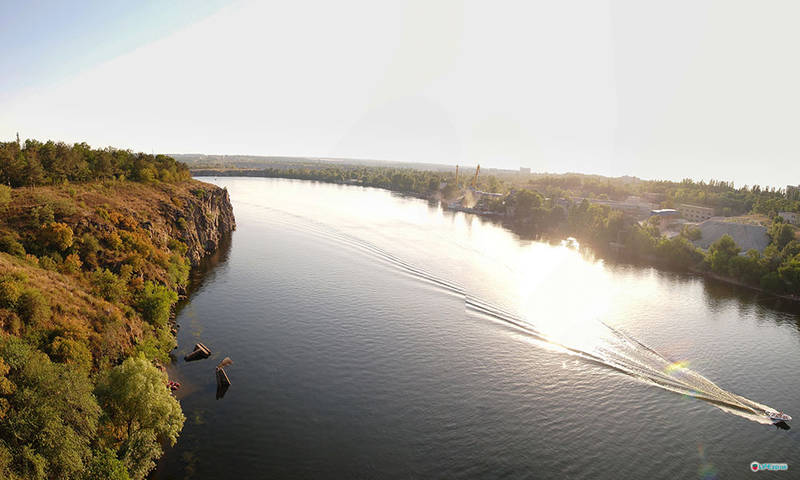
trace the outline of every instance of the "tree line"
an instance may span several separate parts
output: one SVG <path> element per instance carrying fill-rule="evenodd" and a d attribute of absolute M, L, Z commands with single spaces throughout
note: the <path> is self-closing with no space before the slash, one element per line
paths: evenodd
<path fill-rule="evenodd" d="M 76 143 L 71 145 L 61 142 L 48 141 L 44 142 L 30 139 L 21 144 L 18 137 L 16 141 L 0 142 L 0 184 L 15 187 L 59 184 L 65 182 L 83 182 L 106 179 L 126 179 L 140 182 L 165 181 L 169 182 L 190 179 L 190 174 L 185 164 L 181 163 L 166 155 L 154 155 L 111 148 L 100 149 L 92 148 L 85 143 Z"/>

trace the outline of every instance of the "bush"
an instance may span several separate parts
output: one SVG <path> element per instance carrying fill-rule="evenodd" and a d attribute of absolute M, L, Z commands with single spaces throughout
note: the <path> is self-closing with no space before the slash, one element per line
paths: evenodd
<path fill-rule="evenodd" d="M 174 286 L 183 286 L 187 284 L 190 270 L 190 266 L 185 257 L 175 254 L 170 256 L 167 272 L 169 277 L 170 284 Z"/>
<path fill-rule="evenodd" d="M 111 302 L 117 302 L 125 298 L 127 294 L 126 282 L 107 269 L 100 270 L 98 269 L 92 273 L 90 281 L 93 289 L 93 293 Z"/>
<path fill-rule="evenodd" d="M 22 244 L 18 242 L 14 236 L 10 234 L 5 234 L 0 237 L 0 251 L 8 253 L 12 255 L 24 258 L 26 252 Z"/>
<path fill-rule="evenodd" d="M 69 274 L 74 274 L 80 272 L 82 264 L 81 260 L 77 254 L 74 253 L 67 256 L 64 260 L 62 264 L 60 269 L 62 273 Z"/>
<path fill-rule="evenodd" d="M 50 352 L 51 358 L 59 362 L 64 363 L 72 364 L 81 369 L 88 370 L 92 364 L 92 356 L 86 344 L 74 339 L 58 336 L 50 343 Z"/>
<path fill-rule="evenodd" d="M 0 208 L 5 208 L 11 200 L 11 194 L 12 190 L 9 186 L 0 184 Z"/>
<path fill-rule="evenodd" d="M 139 292 L 136 304 L 136 307 L 146 321 L 157 326 L 164 326 L 168 322 L 172 305 L 178 300 L 177 293 L 161 285 L 149 281 L 144 284 L 143 289 Z"/>
<path fill-rule="evenodd" d="M 58 268 L 58 263 L 52 258 L 48 256 L 44 256 L 39 259 L 39 266 L 44 269 L 54 271 Z"/>
<path fill-rule="evenodd" d="M 9 278 L 0 281 L 0 307 L 14 310 L 22 293 L 22 287 L 20 283 Z"/>
<path fill-rule="evenodd" d="M 63 251 L 72 246 L 73 240 L 73 231 L 67 224 L 58 222 L 51 222 L 41 227 L 39 237 L 40 240 L 44 246 L 54 249 L 58 251 Z"/>
<path fill-rule="evenodd" d="M 27 288 L 21 294 L 18 300 L 16 308 L 17 313 L 26 324 L 31 325 L 43 325 L 50 317 L 51 313 L 49 303 L 39 290 L 32 288 Z"/>
<path fill-rule="evenodd" d="M 5 309 L 0 309 L 0 330 L 2 330 L 16 336 L 20 334 L 22 329 L 22 323 L 18 316 L 15 312 Z"/>

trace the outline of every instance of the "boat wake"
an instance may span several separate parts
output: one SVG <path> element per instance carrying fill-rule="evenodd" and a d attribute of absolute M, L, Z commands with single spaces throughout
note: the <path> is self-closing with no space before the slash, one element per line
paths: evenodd
<path fill-rule="evenodd" d="M 471 294 L 462 286 L 409 263 L 370 242 L 342 232 L 326 224 L 298 215 L 261 205 L 249 204 L 291 217 L 283 221 L 274 217 L 269 219 L 304 232 L 329 239 L 345 247 L 356 249 L 371 256 L 372 258 L 420 281 L 426 282 L 445 292 L 463 298 L 465 309 L 476 315 L 511 327 L 559 351 L 617 371 L 654 386 L 705 401 L 725 411 L 759 423 L 772 424 L 783 415 L 774 409 L 723 389 L 702 375 L 688 368 L 687 362 L 673 361 L 619 329 L 599 320 L 594 320 L 593 338 L 590 346 L 552 335 L 516 314 Z M 297 220 L 301 220 L 303 225 L 298 225 Z"/>

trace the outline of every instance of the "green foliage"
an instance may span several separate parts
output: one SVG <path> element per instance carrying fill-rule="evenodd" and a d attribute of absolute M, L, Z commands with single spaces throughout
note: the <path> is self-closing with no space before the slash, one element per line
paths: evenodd
<path fill-rule="evenodd" d="M 150 361 L 141 356 L 128 358 L 120 365 L 111 369 L 105 377 L 99 382 L 96 390 L 97 396 L 105 414 L 104 421 L 112 425 L 121 431 L 119 446 L 122 460 L 133 479 L 143 479 L 155 465 L 155 461 L 162 452 L 160 443 L 174 445 L 185 420 L 178 403 L 165 386 L 166 378 Z"/>
<path fill-rule="evenodd" d="M 118 302 L 124 299 L 128 295 L 126 282 L 108 269 L 98 269 L 91 274 L 90 281 L 92 285 L 92 292 L 110 302 Z"/>
<path fill-rule="evenodd" d="M 762 256 L 757 250 L 751 249 L 744 255 L 737 255 L 729 259 L 728 267 L 729 273 L 732 277 L 740 280 L 748 284 L 754 285 L 758 285 L 765 272 Z"/>
<path fill-rule="evenodd" d="M 170 239 L 168 242 L 168 248 L 175 253 L 184 257 L 188 251 L 188 245 L 181 241 L 176 239 Z"/>
<path fill-rule="evenodd" d="M 90 443 L 96 431 L 100 410 L 92 393 L 92 385 L 85 371 L 68 364 L 52 363 L 47 356 L 14 337 L 0 338 L 0 357 L 8 367 L 6 378 L 11 386 L 7 387 L 3 399 L 7 401 L 6 416 L 0 424 L 0 436 L 2 448 L 11 454 L 12 461 L 5 468 L 21 478 L 41 479 L 61 478 L 66 479 L 79 478 L 91 456 Z"/>
<path fill-rule="evenodd" d="M 5 185 L 0 185 L 0 209 L 4 209 L 10 203 L 11 199 L 11 194 L 12 190 L 9 186 Z"/>
<path fill-rule="evenodd" d="M 46 205 L 35 207 L 31 210 L 30 216 L 31 226 L 35 227 L 37 228 L 55 221 L 55 213 L 51 205 L 47 204 Z"/>
<path fill-rule="evenodd" d="M 709 258 L 712 271 L 721 275 L 728 275 L 730 266 L 731 259 L 738 255 L 741 250 L 730 235 L 725 234 L 718 240 L 709 246 Z"/>
<path fill-rule="evenodd" d="M 12 234 L 7 233 L 0 236 L 0 251 L 8 253 L 12 255 L 24 258 L 26 253 L 26 252 L 23 246 Z"/>
<path fill-rule="evenodd" d="M 700 229 L 688 225 L 684 225 L 681 232 L 681 235 L 690 241 L 696 241 L 701 239 L 702 233 Z"/>
<path fill-rule="evenodd" d="M 144 285 L 142 289 L 137 295 L 136 308 L 141 313 L 143 318 L 150 323 L 157 326 L 164 326 L 169 319 L 171 308 L 173 304 L 177 302 L 177 293 L 163 286 L 147 281 Z"/>
<path fill-rule="evenodd" d="M 697 249 L 692 243 L 682 236 L 676 236 L 670 239 L 661 238 L 656 248 L 655 252 L 658 257 L 672 266 L 683 269 L 695 266 L 702 262 L 704 257 L 702 252 Z"/>
<path fill-rule="evenodd" d="M 15 309 L 23 290 L 22 284 L 14 278 L 5 275 L 0 281 L 0 307 L 11 309 Z"/>
<path fill-rule="evenodd" d="M 774 243 L 780 251 L 789 243 L 794 240 L 794 229 L 790 224 L 775 222 L 771 227 L 769 231 L 769 235 L 773 243 Z"/>
<path fill-rule="evenodd" d="M 190 270 L 190 265 L 184 256 L 177 254 L 172 254 L 169 259 L 169 263 L 167 269 L 170 285 L 177 286 L 185 286 L 188 282 Z"/>
<path fill-rule="evenodd" d="M 538 193 L 525 189 L 523 189 L 516 193 L 511 199 L 511 207 L 515 218 L 521 218 L 530 217 L 534 211 L 534 209 L 540 208 L 544 200 Z"/>
<path fill-rule="evenodd" d="M 152 155 L 108 148 L 104 149 L 93 149 L 84 143 L 78 143 L 71 145 L 49 141 L 44 143 L 36 140 L 28 140 L 22 145 L 15 142 L 0 142 L 0 184 L 9 184 L 13 187 L 48 184 L 59 184 L 65 181 L 74 182 L 82 182 L 115 177 L 120 180 L 127 178 L 143 182 L 162 181 L 177 181 L 189 179 L 190 175 L 186 166 L 165 155 Z"/>
<path fill-rule="evenodd" d="M 88 370 L 92 364 L 92 356 L 86 344 L 75 339 L 58 336 L 50 343 L 50 354 L 51 358 L 59 362 L 71 364 L 82 370 Z"/>
<path fill-rule="evenodd" d="M 59 251 L 63 251 L 72 246 L 73 240 L 73 231 L 67 224 L 58 222 L 51 222 L 41 227 L 39 235 L 39 240 L 43 246 Z"/>
<path fill-rule="evenodd" d="M 786 286 L 789 291 L 795 293 L 800 292 L 800 254 L 786 260 L 781 266 L 778 271 L 779 276 Z"/>
<path fill-rule="evenodd" d="M 106 448 L 93 451 L 93 456 L 86 469 L 81 480 L 94 480 L 98 479 L 111 480 L 131 480 L 124 463 L 118 458 L 114 450 Z"/>
<path fill-rule="evenodd" d="M 34 288 L 25 288 L 19 297 L 16 306 L 16 312 L 26 324 L 34 326 L 39 326 L 45 323 L 50 317 L 51 313 L 49 303 L 46 297 L 38 290 Z"/>

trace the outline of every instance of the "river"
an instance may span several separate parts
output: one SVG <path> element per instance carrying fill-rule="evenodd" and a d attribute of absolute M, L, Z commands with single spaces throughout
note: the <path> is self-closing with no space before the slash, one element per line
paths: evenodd
<path fill-rule="evenodd" d="M 718 386 L 713 398 L 752 400 L 800 418 L 800 309 L 791 303 L 694 276 L 599 260 L 573 246 L 522 240 L 502 227 L 469 214 L 444 211 L 439 205 L 377 189 L 283 179 L 218 177 L 200 179 L 228 188 L 238 225 L 230 240 L 193 275 L 193 292 L 177 313 L 179 347 L 170 377 L 184 383 L 179 395 L 187 420 L 177 445 L 167 450 L 153 477 L 157 479 L 282 478 L 557 478 L 588 479 L 649 478 L 745 478 L 751 461 L 789 463 L 786 479 L 800 466 L 799 429 L 780 430 L 740 411 L 696 398 Z M 235 363 L 226 369 L 233 386 L 217 400 L 213 366 L 228 355 Z M 181 358 L 199 341 L 214 350 L 211 358 L 188 363 Z"/>

